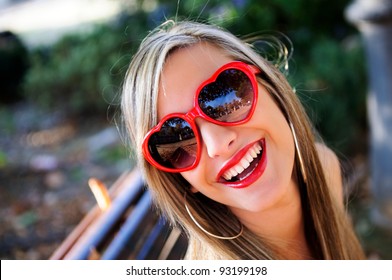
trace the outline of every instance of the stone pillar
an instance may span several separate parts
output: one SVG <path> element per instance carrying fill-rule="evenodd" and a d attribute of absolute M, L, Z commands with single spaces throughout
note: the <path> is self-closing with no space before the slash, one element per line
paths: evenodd
<path fill-rule="evenodd" d="M 375 223 L 382 227 L 392 229 L 392 0 L 355 0 L 346 10 L 346 18 L 358 28 L 362 35 L 367 61 L 369 83 L 367 103 L 370 129 L 370 160 L 372 193 L 374 198 L 374 205 L 372 209 L 372 218 Z"/>

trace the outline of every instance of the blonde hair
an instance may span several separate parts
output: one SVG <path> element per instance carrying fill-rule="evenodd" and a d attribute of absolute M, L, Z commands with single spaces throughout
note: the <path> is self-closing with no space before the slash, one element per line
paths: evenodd
<path fill-rule="evenodd" d="M 162 172 L 147 163 L 142 154 L 142 142 L 145 135 L 157 122 L 157 99 L 160 77 L 166 59 L 174 50 L 201 42 L 207 42 L 221 49 L 234 59 L 258 66 L 262 73 L 257 80 L 266 87 L 288 121 L 292 123 L 297 135 L 299 148 L 303 156 L 305 169 L 308 175 L 306 185 L 300 171 L 298 155 L 295 160 L 295 170 L 297 174 L 304 216 L 306 237 L 312 250 L 313 256 L 318 259 L 363 259 L 362 250 L 344 211 L 332 200 L 315 146 L 315 138 L 311 124 L 296 95 L 283 74 L 268 61 L 259 55 L 252 47 L 230 33 L 216 26 L 192 22 L 174 22 L 170 21 L 158 27 L 146 37 L 130 63 L 123 86 L 122 105 L 122 115 L 138 164 L 151 191 L 156 205 L 173 224 L 182 227 L 189 237 L 188 257 L 194 259 L 286 259 L 285 254 L 278 253 L 273 244 L 245 228 L 241 236 L 233 240 L 222 240 L 211 237 L 200 230 L 186 213 L 184 203 L 184 196 L 186 192 L 188 206 L 197 220 L 205 229 L 222 236 L 232 236 L 238 234 L 238 223 L 235 217 L 226 206 L 218 203 L 199 193 L 194 195 L 190 190 L 189 184 L 181 175 Z"/>

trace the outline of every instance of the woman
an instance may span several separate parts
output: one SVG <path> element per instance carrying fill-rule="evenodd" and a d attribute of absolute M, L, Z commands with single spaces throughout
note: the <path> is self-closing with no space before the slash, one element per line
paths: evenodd
<path fill-rule="evenodd" d="M 341 176 L 337 158 L 328 148 L 316 142 L 308 119 L 294 92 L 278 69 L 255 52 L 250 46 L 224 30 L 210 25 L 188 22 L 167 22 L 145 38 L 131 62 L 124 82 L 122 102 L 123 117 L 140 167 L 150 188 L 157 206 L 172 223 L 183 227 L 189 238 L 187 258 L 196 259 L 363 259 L 362 250 L 344 211 Z"/>

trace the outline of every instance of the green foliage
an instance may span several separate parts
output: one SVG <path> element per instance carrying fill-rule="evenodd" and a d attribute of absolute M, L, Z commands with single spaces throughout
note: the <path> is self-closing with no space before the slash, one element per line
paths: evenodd
<path fill-rule="evenodd" d="M 7 136 L 15 132 L 16 129 L 15 124 L 12 113 L 10 109 L 4 106 L 0 106 L 0 121 L 1 135 L 4 136 L 2 137 Z"/>
<path fill-rule="evenodd" d="M 112 32 L 108 29 L 101 29 L 88 37 L 84 38 L 74 36 L 66 37 L 51 49 L 50 59 L 46 59 L 42 52 L 35 52 L 32 56 L 32 68 L 26 79 L 25 87 L 25 91 L 28 96 L 41 105 L 48 108 L 52 108 L 62 104 L 67 109 L 71 111 L 78 112 L 84 110 L 96 109 L 101 110 L 105 104 L 102 101 L 101 91 L 107 86 L 115 85 L 113 77 L 110 73 L 110 69 L 115 63 L 118 58 L 117 46 L 113 44 L 120 42 L 117 33 Z"/>
<path fill-rule="evenodd" d="M 0 150 L 0 169 L 5 167 L 7 164 L 7 155 L 5 154 L 6 153 Z"/>
<path fill-rule="evenodd" d="M 31 62 L 32 66 L 25 80 L 24 91 L 27 97 L 41 106 L 48 109 L 61 108 L 71 113 L 76 114 L 87 112 L 103 112 L 111 105 L 117 105 L 116 100 L 123 76 L 130 59 L 133 44 L 140 42 L 135 38 L 141 33 L 135 33 L 131 30 L 126 30 L 127 26 L 120 25 L 114 26 L 105 25 L 97 27 L 92 33 L 85 35 L 70 35 L 65 37 L 50 49 L 38 49 L 31 54 Z M 129 21 L 129 25 L 137 30 L 141 16 L 136 15 Z"/>
<path fill-rule="evenodd" d="M 322 38 L 314 43 L 306 56 L 298 57 L 295 61 L 297 68 L 293 71 L 293 75 L 289 77 L 292 85 L 295 87 L 297 92 L 308 111 L 310 116 L 319 132 L 331 146 L 347 153 L 360 148 L 363 144 L 366 127 L 366 108 L 365 104 L 366 80 L 366 76 L 362 49 L 358 43 L 354 44 L 345 44 L 329 38 Z"/>
<path fill-rule="evenodd" d="M 128 152 L 125 147 L 125 146 L 121 144 L 122 145 L 117 145 L 98 151 L 95 156 L 97 161 L 106 163 L 107 164 L 112 164 L 112 165 L 118 162 L 123 159 L 128 157 Z"/>
<path fill-rule="evenodd" d="M 288 0 L 210 0 L 176 1 L 160 0 L 155 10 L 149 13 L 143 11 L 144 1 L 138 1 L 138 11 L 122 17 L 116 26 L 100 26 L 92 34 L 68 36 L 48 50 L 36 50 L 31 56 L 32 67 L 27 76 L 24 88 L 27 96 L 47 108 L 64 108 L 73 113 L 79 113 L 95 111 L 101 114 L 112 104 L 116 104 L 120 85 L 132 54 L 148 31 L 167 19 L 187 19 L 218 24 L 239 36 L 265 31 L 280 32 L 288 35 L 294 47 L 288 78 L 298 93 L 320 133 L 330 145 L 345 152 L 355 149 L 354 143 L 361 144 L 359 140 L 366 129 L 366 115 L 365 102 L 366 82 L 362 50 L 359 42 L 352 44 L 349 39 L 356 36 L 356 30 L 347 23 L 343 16 L 343 11 L 351 1 L 347 0 L 328 1 L 324 0 Z"/>

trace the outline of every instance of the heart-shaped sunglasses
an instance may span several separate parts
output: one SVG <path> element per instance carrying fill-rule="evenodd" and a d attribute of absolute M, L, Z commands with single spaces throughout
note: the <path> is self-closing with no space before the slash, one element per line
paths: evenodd
<path fill-rule="evenodd" d="M 200 159 L 201 149 L 201 140 L 197 126 L 195 122 L 195 118 L 200 117 L 212 123 L 224 126 L 232 126 L 242 124 L 250 120 L 255 109 L 258 95 L 258 88 L 256 76 L 261 71 L 256 67 L 239 61 L 235 61 L 226 64 L 221 67 L 207 80 L 201 84 L 195 94 L 194 105 L 193 109 L 186 113 L 174 113 L 166 115 L 160 122 L 147 133 L 143 141 L 143 153 L 146 160 L 151 164 L 161 170 L 168 172 L 182 172 L 190 170 L 196 167 Z"/>

